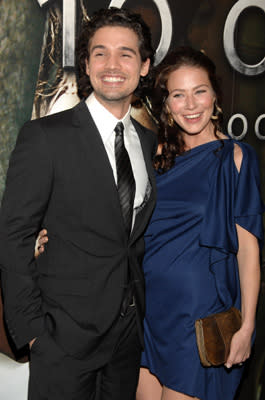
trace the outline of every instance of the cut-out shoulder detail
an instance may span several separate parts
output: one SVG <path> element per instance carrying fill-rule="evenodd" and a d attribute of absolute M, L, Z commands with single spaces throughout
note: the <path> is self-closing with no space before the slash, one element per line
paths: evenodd
<path fill-rule="evenodd" d="M 240 171 L 241 165 L 242 163 L 243 155 L 241 147 L 239 145 L 235 143 L 234 146 L 234 160 L 236 167 L 238 171 L 239 173 Z"/>

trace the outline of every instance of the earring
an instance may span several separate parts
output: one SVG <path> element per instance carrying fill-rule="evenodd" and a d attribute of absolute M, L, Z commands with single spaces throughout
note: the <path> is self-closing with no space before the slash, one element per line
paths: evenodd
<path fill-rule="evenodd" d="M 174 120 L 169 108 L 167 104 L 165 104 L 165 108 L 164 112 L 165 112 L 167 118 L 167 122 L 170 127 L 173 127 L 174 123 Z"/>
<path fill-rule="evenodd" d="M 215 100 L 213 113 L 211 117 L 212 120 L 217 120 L 219 118 L 219 114 L 222 114 L 223 112 L 221 108 L 221 106 L 220 108 Z"/>
<path fill-rule="evenodd" d="M 172 115 L 169 111 L 167 114 L 167 121 L 169 126 L 172 127 L 173 127 L 174 123 L 174 120 Z"/>

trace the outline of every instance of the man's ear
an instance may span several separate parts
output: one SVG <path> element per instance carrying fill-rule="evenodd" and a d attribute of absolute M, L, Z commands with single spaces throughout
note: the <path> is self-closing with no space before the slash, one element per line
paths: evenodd
<path fill-rule="evenodd" d="M 150 65 L 150 59 L 148 58 L 147 57 L 146 61 L 145 61 L 142 63 L 140 75 L 143 77 L 144 77 L 148 74 Z"/>
<path fill-rule="evenodd" d="M 89 77 L 90 72 L 89 68 L 89 64 L 88 59 L 85 60 L 86 69 L 86 73 Z"/>

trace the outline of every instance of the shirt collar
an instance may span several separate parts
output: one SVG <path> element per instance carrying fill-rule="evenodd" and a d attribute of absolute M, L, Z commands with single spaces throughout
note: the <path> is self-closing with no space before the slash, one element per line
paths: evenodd
<path fill-rule="evenodd" d="M 131 122 L 130 118 L 131 106 L 129 108 L 127 112 L 124 117 L 120 120 L 118 119 L 103 106 L 96 98 L 93 91 L 87 99 L 86 98 L 86 103 L 88 108 L 97 127 L 101 135 L 104 144 L 106 143 L 112 134 L 118 122 L 122 122 L 124 125 L 124 135 L 127 136 L 129 131 L 129 129 Z"/>

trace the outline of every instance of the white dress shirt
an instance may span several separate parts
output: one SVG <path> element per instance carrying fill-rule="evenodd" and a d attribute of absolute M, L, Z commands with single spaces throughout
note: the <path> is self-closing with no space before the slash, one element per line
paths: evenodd
<path fill-rule="evenodd" d="M 113 171 L 113 175 L 117 185 L 117 175 L 114 144 L 116 135 L 114 130 L 118 122 L 122 122 L 124 126 L 124 143 L 129 156 L 132 167 L 136 188 L 134 203 L 134 207 L 133 224 L 135 217 L 135 210 L 143 203 L 146 191 L 148 181 L 148 177 L 146 167 L 140 142 L 138 135 L 131 121 L 130 116 L 131 107 L 121 120 L 118 119 L 111 113 L 98 101 L 93 93 L 86 99 L 86 103 L 93 119 L 101 136 L 106 151 Z"/>

